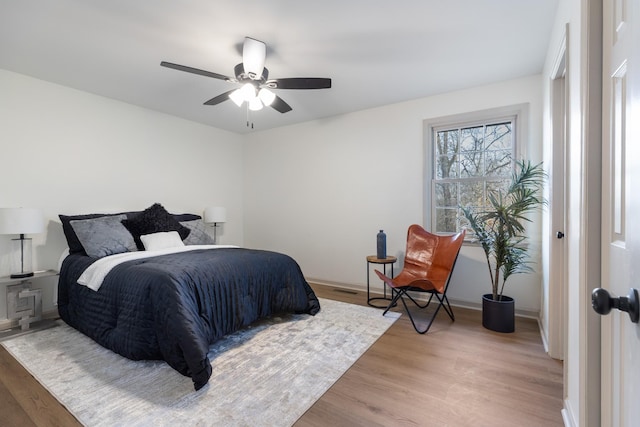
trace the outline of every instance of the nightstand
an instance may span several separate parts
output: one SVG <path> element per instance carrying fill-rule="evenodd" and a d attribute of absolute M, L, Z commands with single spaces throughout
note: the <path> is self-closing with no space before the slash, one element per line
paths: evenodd
<path fill-rule="evenodd" d="M 386 268 L 387 264 L 391 264 L 391 278 L 394 275 L 393 270 L 393 266 L 397 259 L 396 257 L 392 256 L 388 256 L 385 258 L 381 259 L 374 255 L 370 256 L 367 256 L 367 301 L 368 305 L 378 308 L 386 308 L 388 305 L 380 306 L 372 304 L 372 301 L 381 300 L 387 301 L 391 301 L 391 298 L 393 296 L 393 288 L 391 291 L 391 297 L 388 297 L 387 296 L 387 285 L 383 282 L 383 297 L 378 297 L 370 298 L 370 264 L 383 264 L 383 272 L 386 276 Z"/>
<path fill-rule="evenodd" d="M 15 328 L 4 331 L 0 331 L 0 340 L 12 336 L 30 331 L 31 324 L 35 322 L 41 323 L 34 329 L 41 329 L 51 326 L 52 321 L 42 321 L 42 290 L 32 288 L 33 282 L 43 278 L 57 276 L 57 272 L 53 270 L 47 270 L 45 271 L 35 272 L 33 276 L 22 278 L 0 277 L 0 285 L 6 285 L 7 317 L 8 320 L 18 319 L 19 329 Z"/>

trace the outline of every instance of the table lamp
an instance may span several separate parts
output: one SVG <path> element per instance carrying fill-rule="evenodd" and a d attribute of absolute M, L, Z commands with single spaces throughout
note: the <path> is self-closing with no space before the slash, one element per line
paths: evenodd
<path fill-rule="evenodd" d="M 0 234 L 19 234 L 20 238 L 12 239 L 11 254 L 11 278 L 21 278 L 30 277 L 34 275 L 32 267 L 32 238 L 25 238 L 25 234 L 39 233 L 44 230 L 44 224 L 42 210 L 33 208 L 0 208 Z"/>
<path fill-rule="evenodd" d="M 214 244 L 217 244 L 216 231 L 218 224 L 226 222 L 226 209 L 223 207 L 207 207 L 204 212 L 204 223 L 212 223 L 214 228 Z"/>

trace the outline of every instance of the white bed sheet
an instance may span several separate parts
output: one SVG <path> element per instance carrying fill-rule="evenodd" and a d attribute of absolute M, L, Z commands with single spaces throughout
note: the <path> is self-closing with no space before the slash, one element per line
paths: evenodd
<path fill-rule="evenodd" d="M 229 245 L 190 245 L 151 251 L 142 251 L 121 253 L 107 256 L 99 259 L 89 266 L 82 274 L 78 280 L 78 284 L 85 286 L 95 291 L 99 290 L 107 274 L 118 265 L 128 261 L 146 258 L 173 253 L 185 252 L 193 250 L 206 249 L 231 248 L 236 248 L 239 246 Z"/>

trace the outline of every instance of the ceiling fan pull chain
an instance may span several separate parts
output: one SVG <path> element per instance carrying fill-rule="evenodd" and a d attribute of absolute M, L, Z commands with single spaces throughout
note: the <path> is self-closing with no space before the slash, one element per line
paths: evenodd
<path fill-rule="evenodd" d="M 251 119 L 251 112 L 247 102 L 246 107 L 246 118 L 247 116 L 246 122 L 246 126 L 251 128 L 252 129 L 254 128 L 254 124 L 252 120 Z"/>

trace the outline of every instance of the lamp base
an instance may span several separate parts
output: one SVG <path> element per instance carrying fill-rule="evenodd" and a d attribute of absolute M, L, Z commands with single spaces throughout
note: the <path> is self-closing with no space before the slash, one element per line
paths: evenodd
<path fill-rule="evenodd" d="M 18 273 L 12 274 L 11 273 L 10 278 L 25 278 L 34 276 L 34 273 L 32 272 L 28 273 Z"/>
<path fill-rule="evenodd" d="M 24 237 L 22 233 L 18 239 L 12 239 L 11 267 L 10 274 L 10 278 L 24 278 L 33 276 L 32 259 L 32 239 Z"/>

